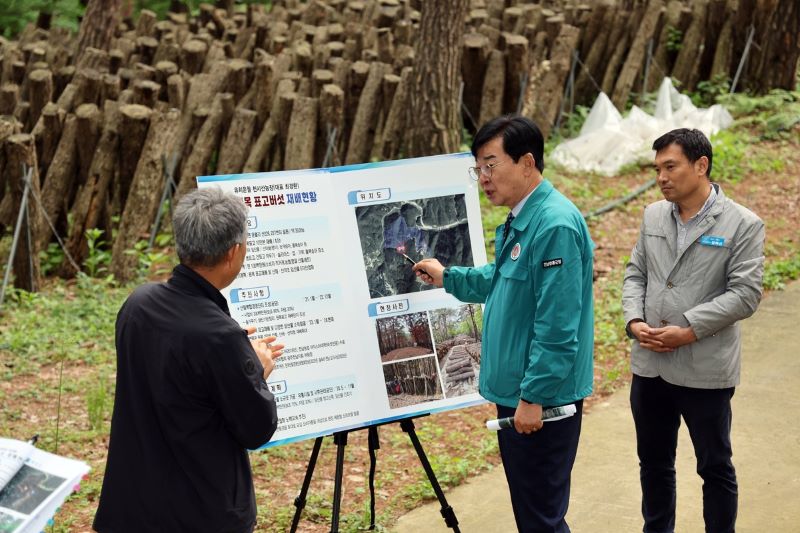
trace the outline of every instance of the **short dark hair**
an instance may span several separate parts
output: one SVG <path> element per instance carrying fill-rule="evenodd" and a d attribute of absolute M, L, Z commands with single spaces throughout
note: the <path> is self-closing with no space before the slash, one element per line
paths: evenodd
<path fill-rule="evenodd" d="M 654 141 L 652 148 L 657 152 L 662 150 L 673 144 L 680 146 L 684 154 L 691 163 L 696 162 L 700 157 L 706 156 L 708 160 L 708 167 L 706 173 L 706 177 L 710 179 L 712 167 L 712 147 L 710 142 L 706 136 L 699 130 L 695 129 L 680 128 L 671 131 L 661 136 Z"/>
<path fill-rule="evenodd" d="M 509 114 L 492 119 L 481 127 L 475 135 L 471 147 L 472 155 L 477 158 L 477 152 L 484 145 L 497 137 L 502 136 L 504 151 L 517 163 L 521 157 L 527 153 L 531 153 L 535 160 L 536 168 L 542 173 L 544 169 L 544 141 L 542 133 L 536 124 L 530 119 L 522 116 Z"/>

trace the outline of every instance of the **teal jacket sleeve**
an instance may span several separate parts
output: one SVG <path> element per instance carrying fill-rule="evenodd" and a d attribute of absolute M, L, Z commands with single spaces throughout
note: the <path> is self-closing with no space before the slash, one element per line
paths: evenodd
<path fill-rule="evenodd" d="M 449 267 L 445 270 L 443 284 L 447 293 L 451 294 L 461 301 L 468 303 L 485 303 L 487 297 L 490 289 L 495 269 L 495 263 L 490 263 L 479 267 Z"/>
<path fill-rule="evenodd" d="M 529 347 L 528 362 L 521 385 L 521 398 L 529 402 L 544 405 L 552 405 L 550 400 L 556 397 L 562 384 L 571 374 L 579 350 L 578 333 L 580 323 L 583 289 L 581 236 L 574 228 L 559 226 L 544 231 L 535 241 L 531 268 L 536 306 L 533 339 Z"/>

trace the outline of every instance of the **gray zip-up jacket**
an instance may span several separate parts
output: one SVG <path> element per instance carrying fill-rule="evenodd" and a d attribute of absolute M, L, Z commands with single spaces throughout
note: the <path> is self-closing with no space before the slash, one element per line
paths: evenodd
<path fill-rule="evenodd" d="M 675 385 L 709 389 L 734 387 L 739 384 L 741 359 L 741 338 L 739 321 L 752 315 L 760 302 L 764 261 L 764 224 L 757 215 L 726 197 L 718 185 L 714 184 L 719 196 L 706 214 L 690 231 L 686 240 L 688 244 L 682 254 L 677 253 L 677 226 L 672 214 L 672 204 L 664 199 L 646 207 L 639 237 L 626 268 L 623 286 L 623 311 L 626 325 L 635 319 L 645 320 L 651 327 L 677 326 L 684 327 L 691 325 L 698 340 L 668 353 L 657 353 L 641 347 L 635 339 L 632 346 L 631 367 L 634 374 L 645 377 L 659 377 Z"/>

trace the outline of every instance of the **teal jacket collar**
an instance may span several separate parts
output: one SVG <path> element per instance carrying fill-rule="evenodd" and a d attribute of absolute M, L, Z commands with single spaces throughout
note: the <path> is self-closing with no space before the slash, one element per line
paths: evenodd
<path fill-rule="evenodd" d="M 524 204 L 518 216 L 513 219 L 511 223 L 511 229 L 516 233 L 523 232 L 527 227 L 534 216 L 539 211 L 541 206 L 554 189 L 552 183 L 544 178 Z M 496 244 L 495 254 L 496 256 L 496 262 L 502 255 L 502 250 L 510 243 L 510 239 L 506 238 L 502 233 L 504 225 L 499 225 L 496 230 L 496 235 L 495 242 L 498 243 L 502 242 L 502 246 L 498 249 Z"/>
<path fill-rule="evenodd" d="M 524 231 L 535 214 L 541 205 L 553 190 L 553 185 L 547 179 L 543 179 L 525 203 L 518 216 L 513 219 L 511 223 L 512 228 L 519 231 Z"/>

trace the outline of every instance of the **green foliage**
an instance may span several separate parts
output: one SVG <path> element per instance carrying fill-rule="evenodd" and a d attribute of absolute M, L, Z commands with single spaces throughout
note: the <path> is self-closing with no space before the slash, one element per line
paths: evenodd
<path fill-rule="evenodd" d="M 672 26 L 667 26 L 666 28 L 667 34 L 666 49 L 671 52 L 678 52 L 682 47 L 683 33 L 678 29 Z"/>
<path fill-rule="evenodd" d="M 508 209 L 502 206 L 494 206 L 482 193 L 480 196 L 481 211 L 481 215 L 483 223 L 484 238 L 487 256 L 487 260 L 490 262 L 494 261 L 494 251 L 495 227 L 504 224 Z"/>
<path fill-rule="evenodd" d="M 457 455 L 445 453 L 439 453 L 437 449 L 428 449 L 427 454 L 431 465 L 442 488 L 454 487 L 464 482 L 467 476 L 477 474 L 490 468 L 485 458 L 499 453 L 496 435 L 485 431 L 478 433 L 465 432 L 456 434 L 450 433 L 445 434 L 444 429 L 440 426 L 431 424 L 417 426 L 417 432 L 421 441 L 432 443 L 448 440 L 453 444 L 459 444 L 464 453 Z M 435 495 L 423 470 L 419 469 L 418 480 L 406 486 L 403 492 L 407 503 L 407 507 L 411 508 L 421 501 L 433 499 Z"/>
<path fill-rule="evenodd" d="M 40 262 L 40 267 L 42 275 L 46 276 L 54 272 L 62 263 L 65 256 L 63 250 L 59 244 L 51 242 L 48 245 L 47 249 L 39 252 Z"/>
<path fill-rule="evenodd" d="M 84 11 L 78 0 L 4 0 L 0 5 L 0 36 L 13 39 L 28 23 L 35 22 L 40 12 L 50 13 L 52 17 L 51 26 L 64 27 L 74 31 L 78 30 L 78 19 Z"/>
<path fill-rule="evenodd" d="M 713 136 L 711 140 L 713 149 L 712 172 L 715 181 L 724 181 L 735 183 L 741 180 L 744 176 L 744 165 L 749 143 L 744 139 L 742 134 L 729 130 L 722 130 Z"/>
<path fill-rule="evenodd" d="M 800 101 L 800 92 L 796 91 L 788 91 L 780 89 L 774 89 L 766 95 L 760 96 L 753 96 L 743 93 L 738 93 L 722 95 L 718 98 L 718 102 L 725 106 L 731 113 L 735 117 L 741 117 L 747 115 L 755 115 L 763 113 L 775 114 L 784 109 L 787 104 L 791 104 Z"/>
<path fill-rule="evenodd" d="M 563 115 L 560 133 L 563 136 L 569 138 L 577 136 L 584 124 L 591 110 L 590 106 L 576 105 L 572 112 L 566 113 Z"/>
<path fill-rule="evenodd" d="M 781 290 L 785 288 L 785 282 L 800 278 L 800 252 L 796 252 L 793 256 L 783 260 L 768 261 L 765 266 L 763 277 L 763 285 L 766 290 Z"/>
<path fill-rule="evenodd" d="M 77 285 L 58 280 L 45 291 L 35 294 L 14 289 L 4 303 L 4 314 L 0 328 L 0 357 L 4 364 L 0 369 L 0 378 L 10 379 L 16 375 L 30 373 L 37 365 L 50 364 L 63 357 L 67 361 L 81 361 L 94 364 L 104 364 L 112 362 L 115 316 L 129 290 L 125 288 L 116 288 L 105 280 L 91 278 L 85 275 L 79 277 Z"/>
<path fill-rule="evenodd" d="M 800 91 L 789 91 L 777 89 L 763 96 L 752 96 L 740 93 L 720 95 L 716 100 L 726 107 L 737 120 L 734 128 L 741 129 L 747 129 L 757 134 L 762 139 L 766 140 L 785 139 L 790 138 L 790 132 L 795 131 L 800 121 Z"/>
<path fill-rule="evenodd" d="M 108 250 L 107 243 L 101 239 L 104 231 L 97 228 L 86 230 L 85 235 L 87 239 L 88 250 L 88 254 L 83 264 L 89 277 L 96 278 L 106 273 L 112 258 L 112 253 Z"/>
<path fill-rule="evenodd" d="M 587 118 L 591 108 L 583 105 L 576 105 L 572 112 L 565 112 L 562 116 L 560 127 L 558 130 L 554 130 L 545 143 L 545 162 L 547 159 L 547 154 L 551 153 L 554 148 L 564 140 L 578 136 L 581 129 Z"/>
<path fill-rule="evenodd" d="M 740 129 L 727 129 L 719 132 L 711 138 L 713 150 L 712 173 L 711 177 L 715 181 L 737 183 L 752 173 L 775 172 L 783 170 L 784 164 L 782 160 L 774 158 L 769 152 L 760 150 L 755 139 L 745 131 Z"/>
<path fill-rule="evenodd" d="M 104 431 L 106 415 L 110 412 L 109 405 L 111 402 L 109 391 L 108 376 L 101 370 L 100 374 L 95 384 L 86 394 L 86 398 L 87 410 L 90 428 L 95 431 Z"/>
<path fill-rule="evenodd" d="M 622 280 L 624 275 L 624 266 L 630 258 L 622 257 L 618 268 L 614 269 L 610 275 L 599 279 L 595 282 L 599 289 L 594 292 L 600 295 L 595 304 L 595 358 L 602 364 L 597 367 L 604 369 L 604 373 L 596 384 L 599 392 L 609 392 L 613 391 L 618 380 L 627 374 L 628 366 L 627 358 L 620 357 L 624 345 L 627 341 L 621 299 Z"/>
<path fill-rule="evenodd" d="M 125 251 L 126 254 L 136 256 L 138 264 L 137 272 L 142 278 L 151 275 L 162 275 L 170 271 L 174 261 L 170 255 L 159 249 L 148 248 L 148 241 L 141 240 L 134 245 L 134 249 Z M 161 242 L 170 242 L 172 236 L 161 235 Z"/>
<path fill-rule="evenodd" d="M 698 82 L 696 91 L 690 95 L 692 101 L 695 106 L 702 107 L 708 107 L 716 103 L 720 97 L 729 93 L 730 89 L 730 78 L 725 74 L 718 74 L 710 80 L 706 80 Z"/>

